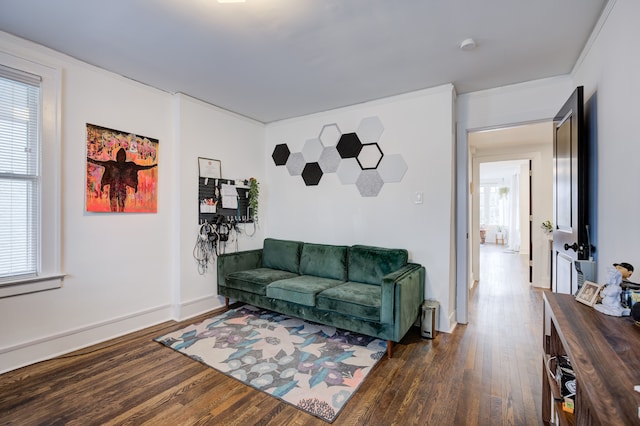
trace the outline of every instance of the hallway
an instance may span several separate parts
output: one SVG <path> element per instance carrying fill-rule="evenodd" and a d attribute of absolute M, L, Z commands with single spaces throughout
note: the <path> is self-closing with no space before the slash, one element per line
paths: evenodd
<path fill-rule="evenodd" d="M 470 373 L 481 374 L 479 393 L 481 404 L 489 404 L 491 413 L 489 418 L 501 420 L 502 424 L 541 424 L 542 316 L 542 290 L 530 286 L 528 282 L 528 256 L 507 251 L 505 246 L 492 244 L 480 245 L 480 282 L 472 289 L 471 299 L 470 320 L 463 339 L 471 338 L 476 346 L 475 364 L 482 363 L 482 368 L 475 367 Z M 485 416 L 479 416 L 479 424 L 483 424 Z"/>

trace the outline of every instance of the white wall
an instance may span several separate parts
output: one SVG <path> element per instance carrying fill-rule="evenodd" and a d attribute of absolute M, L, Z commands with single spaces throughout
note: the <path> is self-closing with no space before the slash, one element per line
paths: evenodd
<path fill-rule="evenodd" d="M 451 255 L 453 222 L 453 156 L 452 125 L 453 86 L 447 85 L 432 89 L 271 124 L 267 126 L 267 179 L 270 186 L 268 235 L 273 237 L 332 244 L 367 244 L 408 249 L 412 260 L 426 266 L 426 296 L 437 299 L 441 304 L 440 329 L 447 331 L 451 328 L 455 309 L 452 293 L 454 276 L 451 268 L 455 261 Z M 371 116 L 378 116 L 385 128 L 378 143 L 385 154 L 401 154 L 409 167 L 402 182 L 385 184 L 377 197 L 362 197 L 354 185 L 342 185 L 336 174 L 324 174 L 318 186 L 306 186 L 300 176 L 290 176 L 285 166 L 275 166 L 270 156 L 276 144 L 286 143 L 292 152 L 300 152 L 306 139 L 317 138 L 324 124 L 336 123 L 343 133 L 354 132 L 362 119 Z M 414 192 L 424 192 L 424 204 L 414 204 Z"/>
<path fill-rule="evenodd" d="M 174 103 L 177 113 L 178 130 L 177 138 L 180 148 L 179 171 L 179 198 L 180 222 L 177 248 L 175 255 L 179 262 L 179 282 L 175 313 L 176 318 L 185 318 L 224 305 L 224 298 L 217 297 L 216 285 L 217 281 L 216 271 L 217 264 L 209 265 L 206 274 L 200 276 L 192 254 L 199 228 L 198 219 L 198 157 L 217 159 L 221 161 L 223 178 L 244 180 L 254 176 L 261 184 L 260 211 L 266 207 L 266 185 L 264 181 L 265 155 L 264 143 L 265 133 L 264 125 L 186 96 L 180 94 L 175 97 Z M 254 236 L 248 238 L 246 234 L 237 239 L 237 249 L 244 250 L 262 247 L 264 223 L 260 223 Z M 241 225 L 252 235 L 255 229 L 250 225 Z M 233 252 L 236 248 L 236 244 L 230 244 L 228 249 Z"/>
<path fill-rule="evenodd" d="M 597 250 L 597 273 L 599 282 L 607 283 L 607 268 L 615 262 L 625 261 L 635 266 L 636 272 L 630 280 L 638 282 L 640 273 L 640 222 L 637 213 L 640 209 L 640 194 L 637 189 L 640 182 L 640 168 L 637 160 L 640 156 L 640 145 L 638 127 L 639 114 L 637 105 L 640 94 L 640 80 L 638 76 L 640 61 L 636 40 L 640 37 L 640 26 L 636 23 L 640 12 L 640 2 L 633 0 L 617 0 L 611 3 L 601 19 L 602 27 L 588 50 L 574 70 L 575 85 L 584 85 L 585 103 L 597 106 L 597 194 Z"/>
<path fill-rule="evenodd" d="M 0 299 L 0 372 L 6 371 L 174 318 L 184 318 L 221 305 L 216 297 L 215 274 L 199 276 L 191 255 L 197 231 L 197 156 L 221 159 L 225 176 L 262 178 L 264 174 L 264 126 L 260 124 L 179 95 L 172 95 L 102 70 L 45 48 L 0 32 L 0 51 L 62 70 L 62 264 L 67 276 L 61 289 Z M 159 139 L 158 192 L 158 214 L 86 214 L 84 204 L 84 189 L 86 177 L 86 122 Z M 239 249 L 255 246 L 255 242 L 244 239 L 239 241 Z"/>

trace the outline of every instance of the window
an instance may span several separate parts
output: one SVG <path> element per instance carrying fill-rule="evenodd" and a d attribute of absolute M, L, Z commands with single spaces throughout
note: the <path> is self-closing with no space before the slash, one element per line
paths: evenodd
<path fill-rule="evenodd" d="M 61 287 L 62 275 L 60 271 L 60 235 L 59 166 L 58 101 L 59 74 L 56 70 L 0 52 L 0 297 L 4 297 Z"/>
<path fill-rule="evenodd" d="M 504 187 L 504 184 L 500 183 L 481 183 L 479 201 L 480 224 L 487 226 L 506 226 L 506 222 L 504 212 L 504 200 L 500 193 L 500 188 Z"/>

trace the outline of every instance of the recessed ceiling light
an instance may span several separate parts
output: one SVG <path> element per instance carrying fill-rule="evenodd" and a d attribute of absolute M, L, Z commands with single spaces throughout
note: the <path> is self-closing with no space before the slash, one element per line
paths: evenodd
<path fill-rule="evenodd" d="M 461 42 L 460 47 L 460 49 L 466 51 L 470 51 L 472 50 L 476 47 L 476 43 L 472 38 L 468 38 Z"/>

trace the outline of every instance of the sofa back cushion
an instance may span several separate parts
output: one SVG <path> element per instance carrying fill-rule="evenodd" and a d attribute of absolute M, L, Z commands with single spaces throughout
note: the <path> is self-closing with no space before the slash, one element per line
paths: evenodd
<path fill-rule="evenodd" d="M 299 273 L 299 266 L 301 249 L 303 242 L 265 238 L 263 245 L 262 267 L 286 271 L 295 273 Z"/>
<path fill-rule="evenodd" d="M 353 282 L 380 285 L 384 276 L 399 269 L 408 263 L 408 252 L 403 249 L 391 249 L 385 248 L 357 245 L 350 247 L 348 255 L 348 280 Z"/>
<path fill-rule="evenodd" d="M 300 274 L 345 281 L 347 280 L 347 246 L 340 246 L 304 243 L 300 260 Z"/>

